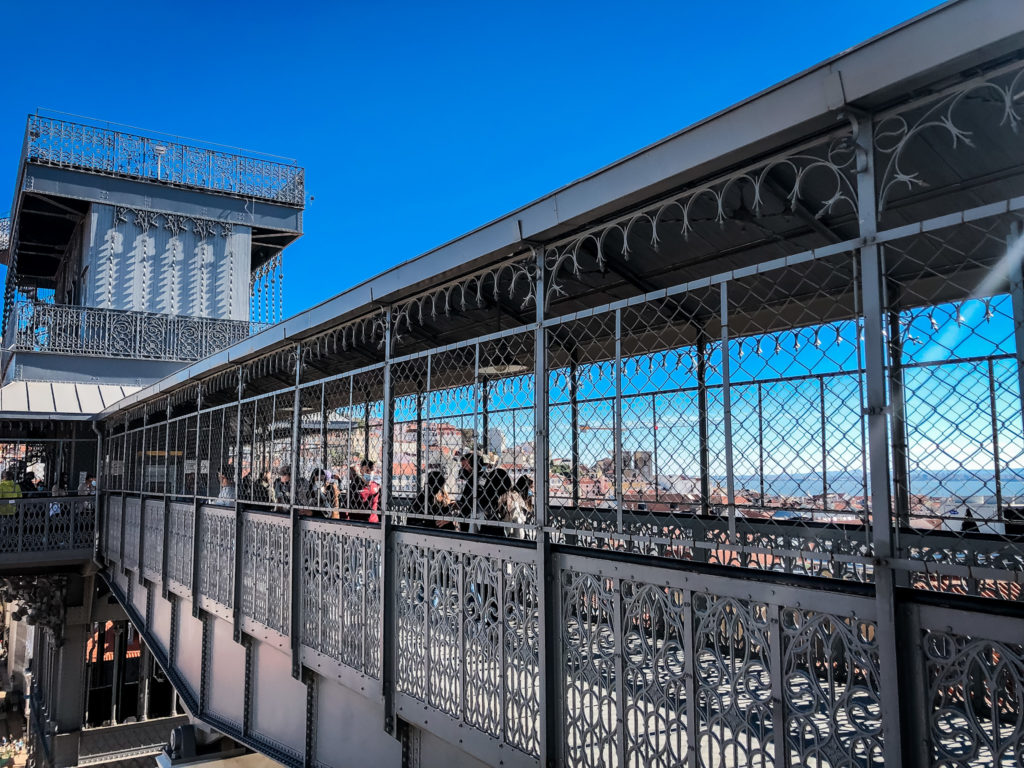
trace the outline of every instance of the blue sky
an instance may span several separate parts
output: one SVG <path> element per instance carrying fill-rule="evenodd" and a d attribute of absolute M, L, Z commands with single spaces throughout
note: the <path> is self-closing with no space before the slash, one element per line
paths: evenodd
<path fill-rule="evenodd" d="M 790 2 L 512 3 L 305 3 L 301 2 L 47 3 L 44 8 L 7 0 L 0 10 L 0 53 L 7 75 L 0 111 L 0 216 L 10 205 L 26 114 L 40 106 L 293 157 L 306 167 L 310 195 L 303 239 L 286 252 L 285 313 L 291 315 L 385 269 L 436 246 L 771 85 L 935 5 L 928 0 L 865 0 L 855 3 Z"/>

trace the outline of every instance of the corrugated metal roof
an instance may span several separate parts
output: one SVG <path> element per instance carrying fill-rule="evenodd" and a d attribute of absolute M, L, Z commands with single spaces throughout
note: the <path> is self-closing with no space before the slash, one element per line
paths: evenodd
<path fill-rule="evenodd" d="M 36 381 L 13 381 L 0 388 L 0 418 L 9 418 L 21 416 L 92 416 L 121 399 L 137 391 L 140 387 L 126 386 Z"/>

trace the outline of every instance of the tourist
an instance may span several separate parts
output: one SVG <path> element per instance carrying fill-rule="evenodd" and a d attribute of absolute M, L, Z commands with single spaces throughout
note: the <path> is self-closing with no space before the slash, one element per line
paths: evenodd
<path fill-rule="evenodd" d="M 447 491 L 447 478 L 444 472 L 440 470 L 431 470 L 426 475 L 423 491 L 417 495 L 410 510 L 409 525 L 443 528 L 458 530 L 457 524 L 450 520 L 436 519 L 425 519 L 421 516 L 428 516 L 434 518 L 441 518 L 453 516 L 457 510 L 455 502 Z"/>
<path fill-rule="evenodd" d="M 86 473 L 85 479 L 80 485 L 78 489 L 78 495 L 84 496 L 91 495 L 95 495 L 96 489 L 96 482 L 94 474 L 90 473 Z"/>
<path fill-rule="evenodd" d="M 37 483 L 34 472 L 27 470 L 19 484 L 22 493 L 22 497 L 31 497 L 37 495 Z"/>
<path fill-rule="evenodd" d="M 274 480 L 273 487 L 272 500 L 277 506 L 278 511 L 287 511 L 291 503 L 291 470 L 290 466 L 286 465 L 281 467 L 278 478 Z"/>
<path fill-rule="evenodd" d="M 222 466 L 218 472 L 220 487 L 216 503 L 222 506 L 232 506 L 236 498 L 236 487 L 233 479 L 234 475 L 234 469 L 230 466 Z"/>
<path fill-rule="evenodd" d="M 307 504 L 321 510 L 324 517 L 330 518 L 338 516 L 339 502 L 338 490 L 335 484 L 331 482 L 329 477 L 324 470 L 317 468 L 312 471 L 309 480 Z"/>
<path fill-rule="evenodd" d="M 497 467 L 486 474 L 478 495 L 477 501 L 478 517 L 489 522 L 497 522 L 504 520 L 505 512 L 502 505 L 513 488 L 511 477 L 506 470 Z M 501 526 L 489 525 L 485 523 L 479 526 L 478 532 L 486 535 L 501 536 L 505 532 Z"/>
<path fill-rule="evenodd" d="M 480 493 L 483 479 L 476 452 L 467 452 L 461 457 L 460 464 L 459 478 L 463 481 L 462 491 L 457 504 L 457 508 L 460 516 L 469 519 L 478 519 L 478 507 L 481 501 L 478 497 Z M 475 526 L 471 526 L 471 530 L 475 530 Z"/>

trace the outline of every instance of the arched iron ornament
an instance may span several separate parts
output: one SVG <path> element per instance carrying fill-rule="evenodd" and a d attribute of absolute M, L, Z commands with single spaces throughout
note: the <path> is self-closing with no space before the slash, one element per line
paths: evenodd
<path fill-rule="evenodd" d="M 547 307 L 553 298 L 567 297 L 568 291 L 558 277 L 567 271 L 578 278 L 582 272 L 581 260 L 585 249 L 593 249 L 592 257 L 601 270 L 611 258 L 630 259 L 631 244 L 642 229 L 650 230 L 649 245 L 658 250 L 671 214 L 676 232 L 688 240 L 698 219 L 694 210 L 698 205 L 709 204 L 714 213 L 711 220 L 721 226 L 737 219 L 727 200 L 729 194 L 749 190 L 752 196 L 749 213 L 756 217 L 765 215 L 765 190 L 769 181 L 780 189 L 789 211 L 807 202 L 804 191 L 810 176 L 820 179 L 830 193 L 810 211 L 816 220 L 845 209 L 855 214 L 858 210 L 856 179 L 857 154 L 851 127 L 835 134 L 827 142 L 811 144 L 693 187 L 594 227 L 545 249 L 544 264 L 548 276 L 545 300 Z"/>
<path fill-rule="evenodd" d="M 356 348 L 383 350 L 386 332 L 386 310 L 380 310 L 355 319 L 303 340 L 301 353 L 303 362 L 313 361 L 332 355 L 347 352 Z"/>
<path fill-rule="evenodd" d="M 415 324 L 422 325 L 429 320 L 486 306 L 487 297 L 491 297 L 496 303 L 505 293 L 511 302 L 518 302 L 518 308 L 525 310 L 536 300 L 535 282 L 537 261 L 532 253 L 523 257 L 518 257 L 428 291 L 395 305 L 392 311 L 392 326 L 393 338 L 397 341 L 401 340 L 402 334 L 411 331 Z"/>
<path fill-rule="evenodd" d="M 963 127 L 961 122 L 966 112 L 980 104 L 988 104 L 999 114 L 998 124 L 1018 135 L 1024 118 L 1017 102 L 1024 94 L 1024 64 L 1018 62 L 964 82 L 907 106 L 901 106 L 899 112 L 882 115 L 875 124 L 874 145 L 884 168 L 879 178 L 878 208 L 883 211 L 893 190 L 928 186 L 929 182 L 923 177 L 926 167 L 912 169 L 906 165 L 905 151 L 923 134 L 946 134 L 954 150 L 962 146 L 975 147 L 972 131 Z M 920 108 L 930 100 L 935 101 L 912 120 L 908 120 L 906 114 Z"/>

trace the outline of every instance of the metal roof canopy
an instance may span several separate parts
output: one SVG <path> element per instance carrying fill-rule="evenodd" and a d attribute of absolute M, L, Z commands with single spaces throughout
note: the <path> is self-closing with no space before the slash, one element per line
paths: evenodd
<path fill-rule="evenodd" d="M 1015 0 L 956 0 L 911 20 L 751 98 L 436 249 L 397 266 L 376 277 L 132 395 L 120 405 L 130 405 L 319 332 L 529 250 L 532 244 L 550 243 L 710 176 L 733 171 L 809 140 L 808 153 L 822 153 L 830 135 L 849 126 L 842 114 L 866 111 L 879 114 L 898 100 L 904 110 L 909 97 L 925 96 L 974 74 L 979 66 L 997 67 L 1024 48 L 1024 5 Z M 574 292 L 574 302 L 560 303 L 553 314 L 563 314 L 635 294 L 824 246 L 841 251 L 856 248 L 857 221 L 852 211 L 838 209 L 818 218 L 770 208 L 744 234 L 718 232 L 708 217 L 693 225 L 704 245 L 684 263 L 672 263 L 663 257 L 683 242 L 663 242 L 658 250 L 630 241 L 630 275 L 587 275 L 592 294 Z M 991 148 L 980 170 L 975 161 L 943 167 L 929 189 L 893 193 L 879 223 L 888 228 L 1010 197 L 1021 172 L 989 125 L 971 125 Z M 443 319 L 425 346 L 450 343 L 466 336 L 494 331 L 470 311 L 446 326 Z M 532 321 L 532 309 L 522 312 L 508 305 L 488 306 L 485 315 L 508 327 Z M 808 197 L 825 202 L 829 188 L 808 184 Z M 750 205 L 741 193 L 730 204 Z M 690 240 L 687 257 L 696 250 Z"/>

